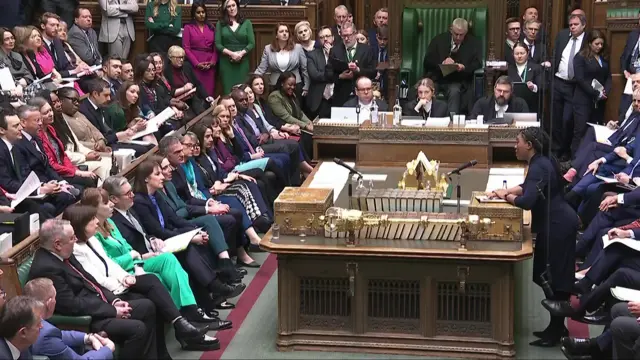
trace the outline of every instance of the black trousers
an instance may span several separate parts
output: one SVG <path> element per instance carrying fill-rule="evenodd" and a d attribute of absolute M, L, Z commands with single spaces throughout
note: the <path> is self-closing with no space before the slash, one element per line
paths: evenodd
<path fill-rule="evenodd" d="M 152 301 L 135 294 L 127 294 L 128 302 L 132 309 L 131 315 L 131 319 L 120 319 L 114 318 L 93 320 L 90 326 L 91 332 L 105 331 L 112 340 L 120 345 L 119 354 L 119 358 L 124 359 L 144 359 L 142 358 L 154 359 L 158 358 L 158 346 L 156 336 L 156 311 L 155 306 Z"/>
<path fill-rule="evenodd" d="M 215 216 L 219 224 L 223 231 L 226 242 L 229 248 L 229 252 L 233 254 L 237 248 L 243 247 L 248 241 L 241 227 L 242 225 L 242 211 L 231 207 L 227 214 Z"/>
<path fill-rule="evenodd" d="M 592 102 L 588 104 L 576 103 L 573 104 L 573 129 L 572 133 L 568 134 L 568 139 L 571 139 L 571 153 L 573 158 L 579 149 L 582 139 L 584 138 L 588 128 L 591 128 L 587 124 L 588 122 L 602 125 L 604 117 L 604 110 L 605 102 L 598 102 L 598 107 L 594 109 L 594 103 Z"/>
<path fill-rule="evenodd" d="M 136 276 L 136 284 L 130 287 L 129 286 L 129 291 L 140 294 L 149 299 L 154 303 L 157 313 L 162 316 L 165 322 L 170 322 L 172 321 L 181 315 L 175 304 L 171 298 L 168 292 L 155 274 L 145 274 L 144 275 Z"/>
<path fill-rule="evenodd" d="M 625 268 L 620 268 L 616 270 L 603 281 L 596 286 L 592 291 L 583 295 L 580 299 L 580 310 L 594 311 L 604 302 L 611 297 L 610 289 L 617 286 L 635 289 L 640 288 L 640 273 L 637 269 Z"/>
<path fill-rule="evenodd" d="M 78 201 L 74 196 L 69 194 L 65 192 L 60 192 L 56 194 L 51 194 L 44 198 L 45 202 L 51 205 L 47 207 L 47 211 L 50 211 L 52 205 L 53 209 L 54 216 L 61 214 L 67 207 L 73 204 Z"/>
<path fill-rule="evenodd" d="M 292 179 L 300 179 L 300 171 L 299 169 L 301 161 L 299 145 L 297 141 L 288 139 L 283 139 L 281 140 L 271 140 L 267 143 L 260 146 L 267 153 L 286 153 L 289 155 L 290 161 L 289 177 Z"/>
<path fill-rule="evenodd" d="M 572 104 L 575 86 L 574 82 L 565 80 L 555 77 L 553 83 L 552 122 L 545 124 L 545 129 L 553 138 L 552 147 L 552 152 L 559 158 L 570 153 L 571 142 L 573 137 L 573 108 Z"/>
<path fill-rule="evenodd" d="M 208 248 L 203 249 L 198 245 L 190 244 L 185 250 L 175 254 L 177 258 L 183 267 L 188 273 L 190 278 L 200 287 L 208 289 L 216 278 L 215 268 L 215 260 L 212 256 Z"/>
<path fill-rule="evenodd" d="M 600 211 L 592 218 L 584 232 L 581 239 L 576 246 L 576 253 L 583 256 L 590 252 L 594 242 L 600 240 L 598 238 L 598 234 L 600 230 L 628 224 L 640 217 L 640 209 L 619 206 L 604 212 Z"/>

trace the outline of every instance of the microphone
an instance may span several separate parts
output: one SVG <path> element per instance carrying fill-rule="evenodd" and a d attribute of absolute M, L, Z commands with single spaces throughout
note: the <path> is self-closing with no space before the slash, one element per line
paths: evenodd
<path fill-rule="evenodd" d="M 338 158 L 335 158 L 333 159 L 334 163 L 335 163 L 349 170 L 351 174 L 352 173 L 358 175 L 358 179 L 360 179 L 363 177 L 362 173 L 361 173 L 345 163 L 344 161 Z"/>
<path fill-rule="evenodd" d="M 460 173 L 461 171 L 474 166 L 477 164 L 477 160 L 472 160 L 460 166 L 454 170 L 448 173 L 447 172 L 447 177 L 448 177 L 455 174 L 460 175 Z"/>

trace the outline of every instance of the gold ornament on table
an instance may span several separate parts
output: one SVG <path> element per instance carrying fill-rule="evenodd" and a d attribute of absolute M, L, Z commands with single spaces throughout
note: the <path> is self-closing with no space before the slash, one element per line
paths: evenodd
<path fill-rule="evenodd" d="M 398 184 L 399 189 L 431 190 L 436 191 L 441 191 L 446 195 L 449 184 L 447 183 L 445 175 L 438 176 L 440 162 L 436 160 L 429 160 L 423 152 L 420 152 L 416 158 L 406 164 L 406 169 L 401 180 Z"/>

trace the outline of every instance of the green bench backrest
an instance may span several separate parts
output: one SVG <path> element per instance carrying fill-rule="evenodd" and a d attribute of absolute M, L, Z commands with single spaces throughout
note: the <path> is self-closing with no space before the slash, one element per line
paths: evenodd
<path fill-rule="evenodd" d="M 482 45 L 482 60 L 486 60 L 487 36 L 487 7 L 480 7 L 478 8 L 405 8 L 403 12 L 402 25 L 402 68 L 409 70 L 410 77 L 408 86 L 412 86 L 423 74 L 423 63 L 426 52 L 430 42 L 435 36 L 448 30 L 453 20 L 460 17 L 470 21 L 471 28 L 470 32 L 479 39 Z M 422 23 L 422 30 L 417 29 L 420 22 Z"/>
<path fill-rule="evenodd" d="M 33 259 L 33 255 L 24 262 L 17 267 L 18 278 L 22 287 L 25 287 L 24 286 L 28 280 L 29 273 L 32 263 Z"/>

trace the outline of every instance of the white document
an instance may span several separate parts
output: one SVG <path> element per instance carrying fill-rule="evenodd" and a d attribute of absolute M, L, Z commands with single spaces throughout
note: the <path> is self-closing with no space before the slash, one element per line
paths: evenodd
<path fill-rule="evenodd" d="M 595 79 L 593 79 L 591 85 L 593 89 L 597 91 L 602 92 L 604 89 L 603 85 L 597 80 Z"/>
<path fill-rule="evenodd" d="M 150 134 L 157 132 L 162 124 L 174 116 L 175 116 L 175 113 L 171 107 L 167 107 L 163 111 L 147 121 L 147 125 L 146 128 L 140 131 L 133 136 L 132 139 L 136 139 L 144 136 Z"/>
<path fill-rule="evenodd" d="M 12 233 L 10 232 L 8 233 L 4 233 L 0 235 L 0 255 L 5 253 L 6 252 L 11 249 L 12 245 Z"/>
<path fill-rule="evenodd" d="M 506 203 L 506 201 L 502 199 L 498 198 L 489 198 L 488 196 L 484 195 L 480 196 L 477 196 L 475 197 L 479 202 L 484 203 Z"/>
<path fill-rule="evenodd" d="M 152 143 L 148 141 L 136 140 L 125 140 L 127 141 L 122 141 L 123 143 L 134 144 L 143 146 L 147 146 L 152 144 Z"/>
<path fill-rule="evenodd" d="M 332 162 L 323 162 L 310 183 L 310 188 L 319 188 L 334 189 L 334 203 L 349 180 L 349 170 L 339 165 Z M 350 162 L 346 162 L 347 165 L 354 167 L 356 163 Z"/>
<path fill-rule="evenodd" d="M 606 126 L 589 123 L 587 123 L 588 125 L 593 127 L 595 132 L 596 141 L 603 144 L 609 144 L 608 138 L 617 130 L 610 129 Z"/>
<path fill-rule="evenodd" d="M 610 289 L 612 295 L 619 300 L 629 302 L 640 302 L 640 290 L 631 289 L 623 287 L 617 286 Z"/>
<path fill-rule="evenodd" d="M 448 127 L 451 121 L 449 117 L 445 117 L 437 118 L 431 117 L 427 119 L 425 127 L 440 127 L 438 128 L 444 127 Z"/>
<path fill-rule="evenodd" d="M 16 87 L 14 79 L 8 67 L 3 67 L 5 68 L 0 69 L 0 88 L 3 90 L 7 91 L 14 90 Z"/>
<path fill-rule="evenodd" d="M 631 77 L 629 77 L 626 82 L 625 87 L 623 93 L 628 95 L 632 95 L 633 94 L 633 90 Z"/>
<path fill-rule="evenodd" d="M 193 238 L 197 235 L 201 228 L 198 228 L 182 234 L 172 237 L 168 239 L 164 240 L 165 247 L 160 251 L 163 253 L 174 253 L 179 252 L 185 250 L 190 243 Z"/>
<path fill-rule="evenodd" d="M 490 168 L 490 170 L 489 174 L 492 175 L 499 175 L 516 176 L 520 176 L 524 177 L 525 173 L 525 169 L 523 168 L 516 167 L 514 168 Z"/>
<path fill-rule="evenodd" d="M 596 178 L 601 180 L 606 183 L 618 183 L 618 179 L 617 181 L 615 178 L 604 177 L 599 175 L 595 175 Z"/>
<path fill-rule="evenodd" d="M 609 239 L 608 233 L 602 236 L 604 247 L 605 249 L 612 244 L 617 243 L 619 243 L 627 247 L 636 251 L 640 251 L 640 241 L 639 241 L 635 239 L 628 238 L 620 239 L 622 238 L 617 238 Z"/>
<path fill-rule="evenodd" d="M 14 208 L 27 198 L 34 192 L 39 188 L 41 183 L 35 172 L 32 171 L 25 180 L 24 182 L 16 193 L 16 200 L 11 201 L 11 207 Z"/>
<path fill-rule="evenodd" d="M 401 121 L 401 125 L 403 126 L 412 127 L 421 127 L 425 126 L 425 120 L 411 119 L 405 119 Z"/>

